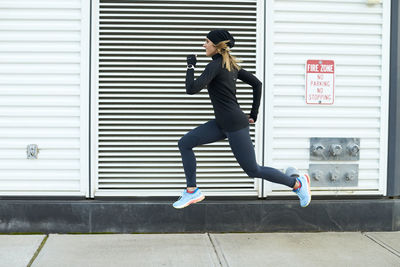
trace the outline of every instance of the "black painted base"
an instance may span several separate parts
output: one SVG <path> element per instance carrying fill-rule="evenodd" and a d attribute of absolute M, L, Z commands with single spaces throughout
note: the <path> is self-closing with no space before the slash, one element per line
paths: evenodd
<path fill-rule="evenodd" d="M 145 199 L 117 200 L 34 200 L 30 199 L 0 200 L 0 233 L 165 233 L 216 232 L 307 232 L 330 231 L 400 231 L 400 199 L 365 199 L 315 200 L 306 208 L 300 208 L 298 200 L 213 200 L 209 199 L 181 210 L 174 209 L 171 205 L 175 198 L 164 200 Z"/>

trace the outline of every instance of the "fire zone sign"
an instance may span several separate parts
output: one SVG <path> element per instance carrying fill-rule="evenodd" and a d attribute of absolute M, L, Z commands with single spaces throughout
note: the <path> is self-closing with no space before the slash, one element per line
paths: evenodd
<path fill-rule="evenodd" d="M 321 104 L 330 105 L 334 103 L 334 69 L 335 69 L 333 60 L 307 60 L 306 67 L 306 104 Z"/>

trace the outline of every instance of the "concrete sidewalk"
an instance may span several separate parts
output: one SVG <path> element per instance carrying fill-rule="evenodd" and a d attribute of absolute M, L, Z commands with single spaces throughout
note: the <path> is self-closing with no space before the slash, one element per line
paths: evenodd
<path fill-rule="evenodd" d="M 0 235 L 0 267 L 38 266 L 51 267 L 108 266 L 239 266 L 336 266 L 400 266 L 400 232 L 322 232 L 320 233 L 226 233 L 180 234 L 96 234 L 74 235 L 55 234 L 45 235 Z"/>

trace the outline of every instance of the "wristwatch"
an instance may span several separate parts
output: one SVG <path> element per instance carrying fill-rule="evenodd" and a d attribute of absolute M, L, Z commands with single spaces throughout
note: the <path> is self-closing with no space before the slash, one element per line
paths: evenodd
<path fill-rule="evenodd" d="M 188 64 L 187 67 L 187 69 L 194 69 L 194 68 L 193 64 Z"/>

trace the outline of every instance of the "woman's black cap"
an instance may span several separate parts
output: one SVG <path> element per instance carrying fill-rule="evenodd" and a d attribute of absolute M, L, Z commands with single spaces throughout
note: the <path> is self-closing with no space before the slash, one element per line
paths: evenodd
<path fill-rule="evenodd" d="M 231 40 L 226 44 L 231 48 L 234 46 L 235 40 L 231 34 L 226 30 L 224 29 L 216 29 L 211 31 L 207 34 L 207 38 L 213 42 L 216 46 L 220 41 Z"/>

